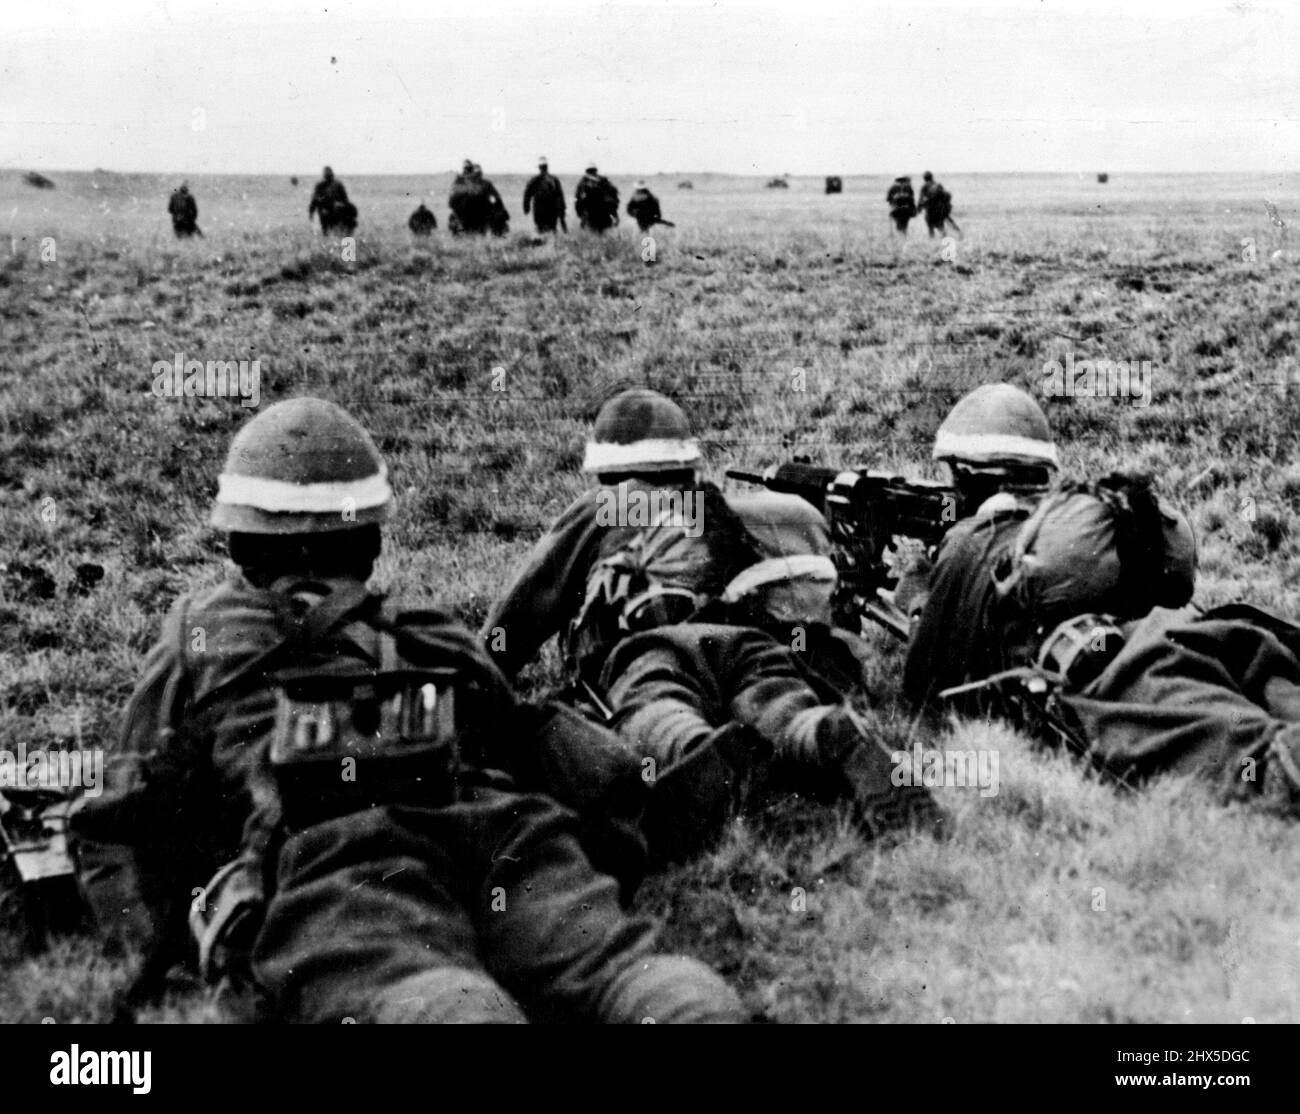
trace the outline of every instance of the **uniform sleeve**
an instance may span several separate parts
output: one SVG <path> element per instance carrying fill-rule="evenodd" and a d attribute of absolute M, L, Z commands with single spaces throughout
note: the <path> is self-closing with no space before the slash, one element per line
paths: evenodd
<path fill-rule="evenodd" d="M 170 933 L 179 914 L 183 925 L 184 905 L 175 889 L 182 857 L 198 842 L 173 821 L 188 814 L 186 804 L 195 763 L 192 755 L 183 754 L 183 735 L 176 729 L 189 692 L 178 648 L 184 613 L 180 606 L 164 622 L 162 635 L 146 658 L 143 675 L 126 710 L 121 734 L 107 757 L 102 794 L 80 798 L 71 817 L 82 886 L 102 930 L 111 937 L 126 938 L 146 949 Z"/>
<path fill-rule="evenodd" d="M 597 505 L 594 490 L 582 495 L 570 506 L 537 544 L 504 596 L 494 606 L 481 632 L 481 639 L 497 665 L 508 678 L 513 678 L 549 639 L 560 631 L 581 605 L 587 575 L 596 558 L 599 544 L 599 529 L 595 521 Z"/>

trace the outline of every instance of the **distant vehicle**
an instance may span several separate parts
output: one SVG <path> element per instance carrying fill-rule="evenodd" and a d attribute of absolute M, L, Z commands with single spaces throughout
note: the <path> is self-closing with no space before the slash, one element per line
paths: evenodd
<path fill-rule="evenodd" d="M 841 177 L 837 176 L 827 176 L 825 180 L 825 192 L 827 195 L 834 194 L 841 194 L 843 189 Z"/>
<path fill-rule="evenodd" d="M 766 188 L 771 189 L 789 189 L 787 180 L 782 177 L 776 177 L 769 180 L 766 184 Z"/>
<path fill-rule="evenodd" d="M 1102 184 L 1106 184 L 1109 180 L 1109 173 L 1097 173 L 1097 181 Z"/>
<path fill-rule="evenodd" d="M 689 190 L 693 189 L 693 182 L 689 180 L 683 180 L 678 183 L 677 187 L 678 189 Z"/>
<path fill-rule="evenodd" d="M 32 171 L 24 174 L 24 181 L 29 185 L 35 188 L 42 189 L 55 189 L 55 183 L 46 177 L 36 172 Z"/>

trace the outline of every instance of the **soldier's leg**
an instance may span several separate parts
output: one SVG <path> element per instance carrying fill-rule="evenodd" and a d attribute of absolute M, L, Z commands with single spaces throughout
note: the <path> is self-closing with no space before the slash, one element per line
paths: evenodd
<path fill-rule="evenodd" d="M 576 816 L 542 796 L 483 792 L 475 805 L 485 836 L 475 841 L 488 854 L 474 917 L 488 969 L 523 1002 L 533 1019 L 598 1021 L 607 1023 L 744 1021 L 744 1012 L 734 992 L 709 967 L 689 958 L 656 955 L 652 924 L 623 912 L 616 880 L 593 869 L 577 837 Z"/>
<path fill-rule="evenodd" d="M 691 624 L 638 635 L 622 642 L 611 657 L 602 680 L 615 715 L 612 725 L 643 760 L 643 775 L 651 786 L 643 826 L 654 862 L 674 861 L 693 855 L 715 839 L 743 802 L 751 782 L 759 777 L 770 749 L 759 736 L 732 722 L 727 701 L 717 688 L 715 678 L 692 651 Z"/>
<path fill-rule="evenodd" d="M 1095 760 L 1116 774 L 1142 777 L 1164 771 L 1210 776 L 1225 796 L 1251 798 L 1259 792 L 1265 767 L 1280 746 L 1290 752 L 1300 716 L 1300 661 L 1268 631 L 1245 621 L 1185 621 L 1166 613 L 1153 615 L 1132 629 L 1121 653 L 1087 689 L 1066 699 L 1067 706 L 1078 718 Z"/>
<path fill-rule="evenodd" d="M 925 787 L 894 785 L 892 751 L 883 744 L 871 713 L 852 708 L 846 692 L 831 702 L 828 694 L 814 689 L 795 652 L 766 633 L 752 628 L 719 627 L 701 643 L 708 669 L 730 698 L 730 716 L 769 740 L 783 769 L 778 772 L 796 788 L 824 798 L 842 798 L 852 801 L 859 822 L 872 836 L 907 827 L 939 828 L 943 817 Z"/>
<path fill-rule="evenodd" d="M 454 810 L 377 808 L 313 827 L 290 838 L 281 851 L 276 889 L 253 955 L 254 974 L 287 1019 L 318 1022 L 341 1020 L 423 1022 L 522 1022 L 520 1007 L 485 971 L 479 958 L 472 919 L 465 908 L 461 838 L 464 821 Z"/>

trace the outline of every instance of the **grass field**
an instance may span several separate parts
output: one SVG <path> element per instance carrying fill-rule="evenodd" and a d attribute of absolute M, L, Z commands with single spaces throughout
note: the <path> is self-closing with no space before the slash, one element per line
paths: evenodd
<path fill-rule="evenodd" d="M 981 176 L 946 178 L 965 235 L 945 246 L 918 229 L 903 243 L 886 226 L 883 178 L 846 178 L 844 195 L 826 198 L 811 178 L 778 192 L 755 180 L 694 175 L 690 192 L 669 176 L 650 180 L 677 229 L 657 231 L 653 267 L 635 229 L 542 241 L 529 235 L 518 209 L 522 179 L 498 178 L 517 230 L 500 242 L 410 241 L 404 220 L 423 195 L 445 229 L 447 179 L 354 179 L 338 168 L 361 212 L 354 261 L 312 232 L 305 215 L 310 179 L 192 178 L 205 239 L 176 243 L 163 210 L 172 181 L 150 176 L 51 173 L 59 188 L 34 191 L 14 172 L 0 173 L 0 313 L 4 341 L 0 380 L 0 746 L 108 741 L 162 613 L 179 592 L 222 576 L 220 542 L 205 520 L 228 439 L 251 412 L 232 399 L 159 399 L 150 393 L 155 361 L 259 359 L 262 405 L 305 392 L 339 401 L 373 430 L 395 476 L 400 501 L 378 579 L 411 599 L 442 602 L 476 625 L 540 530 L 586 482 L 576 469 L 594 406 L 618 383 L 646 383 L 686 400 L 716 479 L 726 464 L 767 465 L 795 454 L 930 475 L 928 444 L 946 408 L 976 383 L 1006 379 L 1041 394 L 1043 362 L 1067 357 L 1152 361 L 1151 400 L 1046 398 L 1069 471 L 1085 474 L 1121 462 L 1151 470 L 1199 533 L 1199 603 L 1241 598 L 1299 615 L 1300 249 L 1284 223 L 1300 213 L 1300 180 L 1223 176 Z M 1212 802 L 1199 785 L 1169 781 L 1124 797 L 996 724 L 958 723 L 927 744 L 993 748 L 1000 757 L 1000 792 L 939 789 L 954 818 L 949 840 L 867 845 L 832 811 L 790 804 L 738 823 L 714 855 L 646 883 L 638 905 L 665 918 L 665 942 L 714 962 L 755 1008 L 783 1021 L 1285 1021 L 1300 1018 L 1300 853 L 1293 824 Z M 101 1020 L 126 968 L 80 938 L 0 969 L 0 1020 Z M 900 744 L 914 732 L 896 697 L 899 651 L 879 637 L 878 696 Z M 154 1016 L 170 1020 L 216 1020 L 221 1011 L 201 996 L 179 997 Z M 523 681 L 535 693 L 557 678 L 550 651 Z M 97 584 L 77 577 L 83 563 L 103 567 Z"/>

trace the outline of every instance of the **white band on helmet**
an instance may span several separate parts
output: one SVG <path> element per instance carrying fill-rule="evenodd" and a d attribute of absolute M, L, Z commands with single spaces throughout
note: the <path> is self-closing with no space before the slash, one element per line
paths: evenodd
<path fill-rule="evenodd" d="M 302 484 L 272 479 L 228 473 L 219 475 L 216 502 L 223 505 L 249 507 L 266 512 L 283 513 L 331 513 L 347 507 L 358 510 L 380 506 L 392 500 L 392 492 L 387 479 L 386 466 L 381 464 L 379 472 L 359 480 Z"/>
<path fill-rule="evenodd" d="M 838 576 L 834 563 L 827 556 L 814 554 L 796 554 L 786 557 L 768 558 L 748 567 L 736 576 L 725 588 L 722 595 L 723 602 L 733 603 L 758 588 L 768 584 L 796 580 L 813 580 L 834 582 Z"/>
<path fill-rule="evenodd" d="M 937 433 L 933 453 L 933 459 L 957 458 L 978 461 L 994 460 L 1001 457 L 1020 458 L 1059 466 L 1056 446 L 1050 442 L 1024 436 L 1008 434 L 956 434 L 942 430 Z"/>
<path fill-rule="evenodd" d="M 662 439 L 641 439 L 633 443 L 592 442 L 587 444 L 582 470 L 588 472 L 608 472 L 649 465 L 674 466 L 691 464 L 700 459 L 700 449 L 694 440 Z"/>

